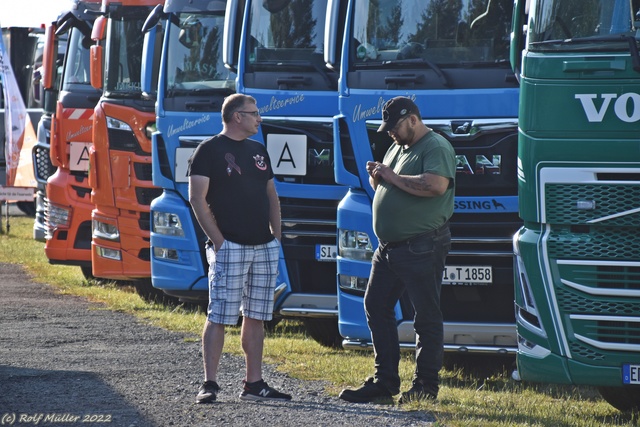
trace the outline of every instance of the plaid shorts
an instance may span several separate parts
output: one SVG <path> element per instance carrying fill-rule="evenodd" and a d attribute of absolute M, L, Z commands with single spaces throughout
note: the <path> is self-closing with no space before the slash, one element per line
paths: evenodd
<path fill-rule="evenodd" d="M 216 254 L 212 245 L 207 245 L 206 252 L 207 258 L 210 264 L 208 273 L 209 283 L 209 294 L 208 319 L 211 323 L 234 325 L 238 324 L 240 309 L 243 316 L 257 320 L 268 321 L 272 319 L 279 253 L 279 242 L 274 238 L 271 242 L 260 245 L 243 245 L 226 240 Z"/>

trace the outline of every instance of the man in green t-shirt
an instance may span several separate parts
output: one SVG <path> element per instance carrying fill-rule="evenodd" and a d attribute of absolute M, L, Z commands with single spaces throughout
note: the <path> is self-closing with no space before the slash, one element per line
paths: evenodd
<path fill-rule="evenodd" d="M 406 290 L 415 311 L 414 324 L 417 339 L 416 348 L 416 365 L 412 387 L 401 395 L 400 403 L 421 399 L 436 399 L 439 388 L 438 373 L 442 366 L 443 352 L 443 320 L 440 308 L 440 292 L 443 271 L 451 240 L 448 221 L 453 212 L 456 163 L 454 149 L 445 138 L 435 133 L 423 123 L 419 109 L 410 98 L 396 96 L 383 106 L 383 122 L 377 132 L 387 132 L 394 142 L 385 155 L 382 163 L 370 161 L 367 165 L 371 185 L 375 191 L 373 203 L 373 229 L 380 243 L 372 258 L 372 268 L 365 296 L 364 305 L 373 343 L 375 358 L 375 374 L 358 389 L 341 391 L 340 398 L 351 402 L 364 403 L 390 399 L 400 392 L 400 379 L 398 371 L 400 356 L 399 340 L 394 308 L 400 296 Z"/>

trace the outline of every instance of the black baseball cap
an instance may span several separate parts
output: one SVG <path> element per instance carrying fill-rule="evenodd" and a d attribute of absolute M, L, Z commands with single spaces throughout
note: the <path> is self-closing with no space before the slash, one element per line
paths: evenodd
<path fill-rule="evenodd" d="M 419 114 L 419 110 L 416 104 L 411 99 L 402 96 L 398 96 L 387 101 L 384 105 L 382 111 L 382 116 L 383 122 L 376 132 L 387 132 L 394 128 L 400 119 L 410 114 Z"/>

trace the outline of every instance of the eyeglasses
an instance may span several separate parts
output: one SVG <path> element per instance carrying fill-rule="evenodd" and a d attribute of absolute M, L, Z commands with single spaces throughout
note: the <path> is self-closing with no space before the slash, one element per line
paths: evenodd
<path fill-rule="evenodd" d="M 249 114 L 256 118 L 260 116 L 260 115 L 259 111 L 236 111 L 236 112 L 245 114 Z"/>
<path fill-rule="evenodd" d="M 411 116 L 408 113 L 407 115 L 401 118 L 392 129 L 387 132 L 390 133 L 397 133 L 398 130 L 402 122 Z"/>

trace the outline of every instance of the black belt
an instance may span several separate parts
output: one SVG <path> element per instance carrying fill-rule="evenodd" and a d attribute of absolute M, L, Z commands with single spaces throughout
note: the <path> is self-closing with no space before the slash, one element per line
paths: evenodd
<path fill-rule="evenodd" d="M 409 245 L 413 242 L 425 238 L 431 238 L 435 237 L 445 231 L 449 229 L 449 221 L 447 221 L 438 228 L 422 233 L 413 236 L 405 240 L 399 241 L 388 242 L 379 240 L 380 245 L 386 248 L 395 248 L 407 245 Z"/>

